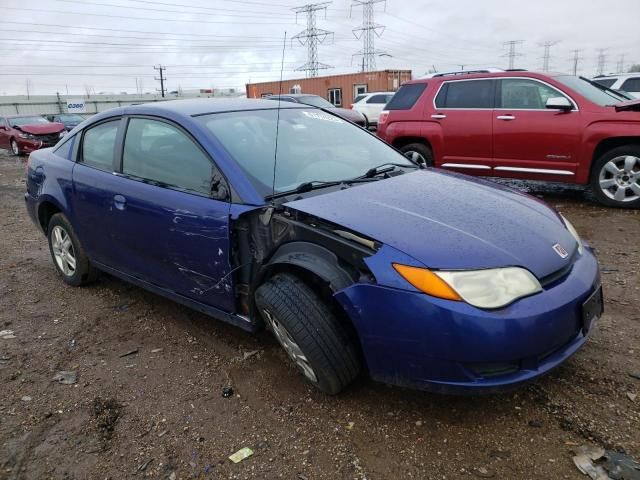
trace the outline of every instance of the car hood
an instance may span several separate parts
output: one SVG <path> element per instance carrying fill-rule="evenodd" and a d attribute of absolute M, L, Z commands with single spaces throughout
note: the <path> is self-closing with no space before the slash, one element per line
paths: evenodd
<path fill-rule="evenodd" d="M 406 174 L 286 203 L 287 207 L 318 217 L 398 249 L 429 267 L 439 269 L 479 269 L 509 266 L 520 266 L 528 269 L 539 278 L 545 277 L 567 266 L 577 245 L 556 212 L 539 200 L 505 187 L 453 173 L 429 169 Z M 570 254 L 564 260 L 553 248 L 557 242 Z"/>
<path fill-rule="evenodd" d="M 627 101 L 616 104 L 614 107 L 616 111 L 640 111 L 640 98 L 636 99 Z"/>
<path fill-rule="evenodd" d="M 47 124 L 28 124 L 17 127 L 13 127 L 24 132 L 37 135 L 47 134 L 58 133 L 64 130 L 64 125 L 60 123 L 51 123 Z"/>

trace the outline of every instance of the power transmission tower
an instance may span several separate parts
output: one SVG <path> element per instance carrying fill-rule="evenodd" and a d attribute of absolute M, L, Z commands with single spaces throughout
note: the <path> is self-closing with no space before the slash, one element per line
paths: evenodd
<path fill-rule="evenodd" d="M 606 53 L 606 49 L 600 48 L 602 49 L 598 49 L 598 55 L 597 74 L 599 75 L 603 75 L 605 71 L 607 57 Z"/>
<path fill-rule="evenodd" d="M 515 58 L 523 55 L 516 52 L 516 47 L 524 42 L 523 40 L 511 40 L 502 44 L 509 47 L 509 52 L 502 56 L 509 57 L 509 69 L 513 69 L 515 64 Z"/>
<path fill-rule="evenodd" d="M 550 57 L 551 59 L 550 51 L 551 47 L 557 44 L 559 42 L 553 41 L 546 41 L 541 45 L 544 47 L 543 66 L 542 68 L 544 72 L 548 72 L 550 68 Z"/>
<path fill-rule="evenodd" d="M 318 43 L 324 43 L 329 37 L 333 38 L 333 32 L 317 28 L 316 25 L 316 12 L 324 10 L 326 16 L 326 8 L 333 2 L 325 2 L 321 3 L 309 4 L 293 9 L 296 14 L 296 21 L 298 14 L 305 13 L 306 15 L 307 28 L 293 37 L 292 40 L 298 40 L 300 44 L 307 47 L 307 62 L 303 65 L 297 68 L 298 71 L 307 71 L 307 77 L 317 77 L 319 69 L 333 68 L 331 66 L 318 61 Z"/>
<path fill-rule="evenodd" d="M 577 75 L 579 61 L 583 58 L 580 55 L 581 49 L 574 49 L 573 51 L 572 64 L 573 65 L 572 70 L 574 76 Z"/>
<path fill-rule="evenodd" d="M 161 95 L 164 99 L 165 95 L 165 90 L 164 83 L 167 79 L 164 76 L 164 72 L 166 71 L 166 67 L 161 66 L 163 65 L 153 66 L 154 70 L 159 70 L 159 78 L 154 76 L 155 80 L 160 80 L 160 89 Z"/>
<path fill-rule="evenodd" d="M 353 29 L 354 36 L 359 40 L 363 39 L 363 49 L 355 53 L 354 56 L 362 56 L 362 72 L 376 70 L 376 56 L 383 55 L 388 55 L 385 51 L 375 49 L 375 37 L 380 38 L 384 32 L 385 26 L 375 23 L 374 17 L 375 15 L 375 5 L 379 3 L 384 3 L 386 9 L 386 0 L 352 0 L 351 9 L 354 7 L 362 7 L 363 15 L 362 25 L 360 27 Z"/>
<path fill-rule="evenodd" d="M 626 54 L 621 54 L 617 63 L 616 72 L 617 73 L 624 73 L 624 65 Z"/>

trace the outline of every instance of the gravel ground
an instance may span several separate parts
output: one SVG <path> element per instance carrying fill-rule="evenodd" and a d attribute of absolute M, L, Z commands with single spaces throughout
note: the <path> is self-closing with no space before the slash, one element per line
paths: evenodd
<path fill-rule="evenodd" d="M 0 152 L 0 330 L 12 330 L 16 338 L 0 338 L 0 479 L 120 479 L 132 476 L 152 478 L 325 479 L 451 479 L 474 478 L 519 479 L 584 479 L 572 463 L 572 448 L 585 443 L 624 451 L 640 459 L 640 394 L 640 380 L 631 375 L 640 375 L 640 211 L 604 209 L 585 198 L 581 189 L 552 187 L 520 182 L 508 182 L 540 196 L 564 213 L 599 253 L 606 299 L 606 312 L 589 342 L 580 352 L 546 378 L 507 394 L 478 397 L 447 397 L 385 386 L 363 378 L 337 398 L 324 396 L 307 386 L 268 333 L 251 335 L 108 276 L 86 288 L 69 288 L 55 274 L 44 238 L 30 222 L 23 207 L 24 161 Z M 252 447 L 254 455 L 236 465 L 226 457 L 243 447 Z M 69 385 L 53 379 L 58 371 L 75 371 L 78 381 Z M 224 399 L 221 392 L 224 386 L 233 386 L 234 395 Z"/>

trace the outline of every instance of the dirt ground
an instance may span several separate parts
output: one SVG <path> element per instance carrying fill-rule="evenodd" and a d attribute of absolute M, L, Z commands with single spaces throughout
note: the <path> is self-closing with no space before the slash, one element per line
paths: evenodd
<path fill-rule="evenodd" d="M 381 385 L 364 378 L 338 397 L 327 397 L 307 386 L 269 334 L 251 335 L 108 276 L 86 288 L 69 288 L 56 276 L 44 238 L 29 221 L 24 208 L 24 161 L 0 152 L 0 330 L 12 330 L 16 338 L 0 338 L 0 479 L 121 479 L 125 478 L 350 479 L 584 479 L 572 463 L 572 448 L 583 443 L 616 449 L 640 458 L 640 394 L 640 378 L 640 337 L 640 211 L 604 209 L 583 196 L 581 189 L 552 188 L 514 182 L 556 206 L 596 248 L 602 268 L 607 310 L 585 348 L 550 375 L 508 394 L 478 397 L 448 397 Z M 226 458 L 243 447 L 252 447 L 254 455 L 236 465 Z M 75 371 L 78 383 L 69 385 L 53 379 L 59 371 Z M 225 399 L 221 393 L 224 386 L 233 386 L 234 395 Z"/>

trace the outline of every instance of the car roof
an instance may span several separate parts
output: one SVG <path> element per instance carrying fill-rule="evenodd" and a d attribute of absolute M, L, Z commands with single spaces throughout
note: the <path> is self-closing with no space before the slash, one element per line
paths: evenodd
<path fill-rule="evenodd" d="M 198 99 L 184 99 L 140 104 L 123 107 L 127 113 L 145 112 L 154 111 L 159 112 L 171 112 L 187 116 L 193 116 L 232 111 L 245 111 L 265 109 L 274 109 L 274 104 L 272 101 L 260 99 L 220 99 L 200 98 Z M 306 108 L 303 105 L 287 104 L 285 108 Z"/>

